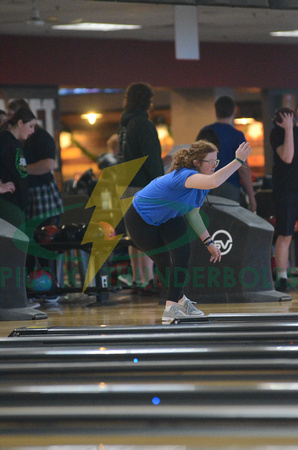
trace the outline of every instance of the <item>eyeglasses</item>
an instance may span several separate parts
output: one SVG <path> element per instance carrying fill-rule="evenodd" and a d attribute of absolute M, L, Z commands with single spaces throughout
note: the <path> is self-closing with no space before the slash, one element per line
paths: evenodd
<path fill-rule="evenodd" d="M 207 162 L 213 167 L 217 167 L 219 164 L 220 160 L 218 159 L 214 160 L 200 160 L 203 162 Z"/>

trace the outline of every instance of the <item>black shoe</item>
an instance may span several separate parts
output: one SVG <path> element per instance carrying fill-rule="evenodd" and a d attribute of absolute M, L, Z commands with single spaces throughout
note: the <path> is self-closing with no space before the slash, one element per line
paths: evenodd
<path fill-rule="evenodd" d="M 280 278 L 280 279 L 276 281 L 275 289 L 280 292 L 284 292 L 284 293 L 289 291 L 290 289 L 290 287 L 288 283 L 288 279 L 286 278 Z"/>
<path fill-rule="evenodd" d="M 160 289 L 155 285 L 153 280 L 150 280 L 148 284 L 146 286 L 142 286 L 141 289 L 141 294 L 144 295 L 152 296 L 156 296 L 160 295 Z"/>
<path fill-rule="evenodd" d="M 133 282 L 131 288 L 131 294 L 134 295 L 139 294 L 140 292 L 140 288 L 138 284 L 134 281 Z"/>

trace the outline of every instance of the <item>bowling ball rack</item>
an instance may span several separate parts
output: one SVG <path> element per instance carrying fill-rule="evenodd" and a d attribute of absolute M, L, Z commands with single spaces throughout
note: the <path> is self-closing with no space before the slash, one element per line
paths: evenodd
<path fill-rule="evenodd" d="M 96 299 L 96 302 L 90 305 L 103 305 L 108 303 L 111 307 L 112 303 L 109 299 L 109 292 L 113 290 L 113 287 L 109 285 L 108 278 L 108 272 L 105 274 L 105 268 L 107 268 L 107 260 L 95 276 L 95 286 L 89 286 L 83 293 L 90 295 L 95 295 Z M 82 250 L 90 255 L 93 247 L 93 242 L 83 244 L 79 241 L 72 241 L 70 242 L 54 242 L 39 244 L 44 249 L 58 254 L 62 254 L 68 251 L 75 250 Z M 83 286 L 56 286 L 56 285 L 47 291 L 40 291 L 27 288 L 27 293 L 29 297 L 40 298 L 51 298 L 69 294 L 82 293 L 83 289 Z M 123 236 L 117 244 L 114 250 L 123 247 L 127 247 L 133 243 L 129 237 Z M 107 246 L 111 241 L 107 240 L 106 242 Z M 103 245 L 106 243 L 103 240 Z"/>

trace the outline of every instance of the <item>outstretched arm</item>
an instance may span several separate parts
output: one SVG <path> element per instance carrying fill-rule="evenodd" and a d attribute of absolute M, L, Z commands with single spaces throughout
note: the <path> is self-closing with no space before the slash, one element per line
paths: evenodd
<path fill-rule="evenodd" d="M 27 164 L 27 168 L 28 174 L 33 175 L 41 175 L 47 173 L 51 171 L 55 168 L 55 160 L 51 158 L 47 158 L 47 159 L 40 160 L 36 162 L 31 164 Z"/>
<path fill-rule="evenodd" d="M 289 164 L 292 162 L 294 155 L 294 137 L 293 128 L 294 124 L 293 119 L 293 115 L 285 113 L 279 115 L 283 118 L 281 123 L 276 122 L 276 124 L 285 130 L 284 143 L 278 147 L 276 150 L 281 159 L 286 163 Z"/>
<path fill-rule="evenodd" d="M 185 187 L 189 188 L 204 189 L 213 189 L 219 186 L 223 183 L 237 170 L 243 165 L 239 162 L 236 159 L 211 175 L 197 174 L 191 176 L 187 178 L 185 183 Z M 251 151 L 251 148 L 248 142 L 243 142 L 238 148 L 235 153 L 235 157 L 239 159 L 243 162 L 247 159 L 248 156 Z"/>

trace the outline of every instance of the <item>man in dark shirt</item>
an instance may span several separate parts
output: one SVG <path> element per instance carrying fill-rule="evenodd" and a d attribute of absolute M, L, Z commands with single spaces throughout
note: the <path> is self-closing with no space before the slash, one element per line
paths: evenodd
<path fill-rule="evenodd" d="M 277 271 L 276 289 L 284 292 L 289 289 L 289 285 L 287 281 L 287 267 L 289 256 L 289 249 L 294 231 L 295 224 L 298 219 L 298 105 L 296 108 L 296 118 L 294 111 L 285 112 L 285 108 L 276 112 L 274 118 L 274 127 L 270 134 L 270 140 L 274 153 L 274 163 L 272 175 L 273 181 L 273 194 L 276 217 L 276 232 L 278 236 L 275 245 L 275 259 Z"/>
<path fill-rule="evenodd" d="M 233 160 L 235 156 L 235 152 L 241 143 L 246 141 L 244 134 L 234 127 L 235 104 L 233 99 L 227 96 L 222 96 L 215 101 L 216 122 L 207 126 L 202 129 L 196 139 L 197 141 L 200 137 L 200 134 L 207 129 L 212 129 L 216 134 L 219 141 L 219 150 L 218 157 L 220 161 L 218 169 L 222 168 Z M 251 210 L 254 212 L 256 211 L 256 202 L 252 183 L 250 167 L 247 162 L 224 183 L 219 187 L 210 191 L 210 194 L 230 199 L 240 203 L 240 179 L 245 190 L 248 196 Z"/>

